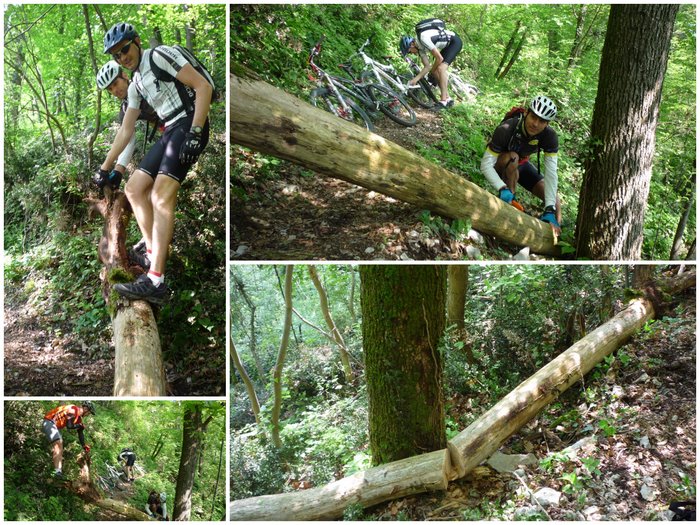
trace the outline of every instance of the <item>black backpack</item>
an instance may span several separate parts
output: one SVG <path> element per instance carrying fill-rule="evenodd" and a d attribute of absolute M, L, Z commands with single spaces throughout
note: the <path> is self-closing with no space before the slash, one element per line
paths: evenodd
<path fill-rule="evenodd" d="M 149 65 L 155 76 L 159 81 L 174 82 L 186 112 L 190 114 L 194 112 L 194 102 L 196 95 L 193 89 L 179 81 L 173 76 L 155 64 L 153 59 L 153 55 L 160 46 L 152 47 L 149 56 Z M 179 45 L 169 46 L 180 52 L 196 71 L 206 79 L 212 87 L 212 102 L 219 96 L 212 76 L 200 61 L 187 49 Z M 160 56 L 170 60 L 166 55 L 159 53 Z M 164 119 L 169 120 L 170 116 Z"/>
<path fill-rule="evenodd" d="M 436 18 L 430 18 L 421 21 L 417 23 L 415 27 L 415 31 L 419 40 L 423 31 L 432 30 L 438 30 L 440 34 L 439 37 L 441 41 L 449 41 L 450 37 L 447 34 L 445 30 L 446 28 L 445 23 L 443 20 Z"/>

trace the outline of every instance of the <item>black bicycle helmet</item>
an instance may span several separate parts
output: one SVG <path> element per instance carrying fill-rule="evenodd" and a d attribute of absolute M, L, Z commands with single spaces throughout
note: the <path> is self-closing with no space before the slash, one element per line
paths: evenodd
<path fill-rule="evenodd" d="M 94 415 L 95 413 L 95 409 L 94 404 L 90 401 L 84 401 L 82 404 L 83 407 L 88 409 L 90 412 L 90 413 Z"/>
<path fill-rule="evenodd" d="M 128 23 L 121 22 L 114 25 L 108 30 L 104 37 L 104 53 L 106 54 L 110 52 L 108 51 L 124 40 L 132 40 L 138 36 L 134 26 Z"/>
<path fill-rule="evenodd" d="M 407 35 L 405 35 L 401 37 L 399 46 L 401 54 L 405 57 L 408 53 L 411 45 L 414 39 Z"/>

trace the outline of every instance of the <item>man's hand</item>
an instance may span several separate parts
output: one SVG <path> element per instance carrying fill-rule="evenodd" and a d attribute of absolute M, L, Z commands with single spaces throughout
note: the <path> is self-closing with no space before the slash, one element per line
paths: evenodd
<path fill-rule="evenodd" d="M 107 170 L 99 169 L 95 174 L 93 178 L 94 184 L 101 190 L 107 185 L 109 184 L 110 174 Z"/>
<path fill-rule="evenodd" d="M 549 206 L 545 208 L 544 213 L 540 216 L 540 220 L 551 224 L 556 233 L 559 234 L 561 233 L 561 227 L 556 218 L 556 210 L 553 206 Z"/>
<path fill-rule="evenodd" d="M 510 189 L 506 188 L 502 188 L 499 192 L 499 198 L 505 202 L 509 204 L 511 204 L 515 197 L 513 193 Z"/>
<path fill-rule="evenodd" d="M 115 169 L 109 174 L 108 179 L 109 184 L 112 190 L 118 190 L 120 186 L 122 179 L 122 175 L 119 171 Z"/>
<path fill-rule="evenodd" d="M 184 164 L 192 164 L 196 162 L 203 149 L 203 144 L 201 134 L 191 130 L 186 133 L 186 138 L 181 147 L 180 152 L 180 161 Z"/>
<path fill-rule="evenodd" d="M 85 444 L 83 447 L 84 451 L 88 454 L 90 453 L 90 449 L 89 445 Z"/>

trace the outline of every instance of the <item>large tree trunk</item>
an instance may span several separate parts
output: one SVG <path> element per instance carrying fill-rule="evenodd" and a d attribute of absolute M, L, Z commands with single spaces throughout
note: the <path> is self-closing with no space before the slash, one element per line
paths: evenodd
<path fill-rule="evenodd" d="M 444 266 L 422 265 L 416 266 L 360 265 L 363 344 L 369 405 L 369 436 L 373 464 L 378 465 L 445 447 L 444 404 L 442 394 L 442 357 L 438 347 L 444 329 L 445 317 L 446 274 Z"/>
<path fill-rule="evenodd" d="M 525 381 L 448 443 L 449 459 L 445 459 L 442 451 L 437 451 L 383 465 L 318 488 L 291 493 L 257 497 L 232 502 L 230 509 L 231 520 L 314 520 L 339 518 L 349 503 L 359 503 L 365 507 L 407 495 L 447 488 L 445 478 L 452 480 L 463 476 L 490 456 L 506 440 L 560 394 L 580 379 L 605 357 L 625 343 L 633 333 L 655 315 L 653 305 L 649 300 L 642 298 L 633 301 L 619 314 L 589 334 Z M 696 274 L 692 272 L 655 284 L 670 295 L 696 285 Z"/>
<path fill-rule="evenodd" d="M 129 301 L 119 297 L 117 293 L 111 291 L 112 285 L 121 280 L 130 280 L 139 267 L 129 268 L 126 250 L 126 230 L 130 217 L 130 209 L 125 195 L 121 191 L 114 194 L 106 189 L 106 198 L 100 201 L 89 201 L 92 207 L 101 213 L 105 219 L 103 234 L 98 247 L 98 254 L 104 266 L 102 275 L 103 285 L 103 296 L 108 305 L 112 316 L 115 348 L 115 371 L 114 396 L 167 396 L 167 387 L 157 326 L 151 306 L 145 301 Z"/>
<path fill-rule="evenodd" d="M 321 310 L 325 321 L 333 340 L 338 347 L 341 361 L 344 371 L 345 380 L 350 384 L 353 380 L 353 374 L 349 359 L 348 351 L 343 338 L 332 317 L 330 311 L 327 295 L 319 278 L 315 266 L 309 264 L 308 271 L 311 279 L 318 293 L 319 297 Z"/>
<path fill-rule="evenodd" d="M 183 432 L 183 440 L 176 487 L 175 506 L 172 520 L 177 521 L 186 521 L 190 520 L 192 490 L 197 467 L 197 461 L 202 441 L 207 427 L 213 416 L 203 420 L 202 409 L 202 402 L 189 401 L 184 403 Z"/>
<path fill-rule="evenodd" d="M 302 101 L 256 78 L 254 73 L 236 68 L 237 73 L 231 76 L 231 91 L 235 96 L 230 97 L 231 123 L 231 142 L 239 144 L 302 165 L 319 173 L 347 181 L 421 207 L 450 218 L 470 218 L 475 229 L 518 246 L 529 246 L 532 252 L 557 256 L 561 253 L 550 225 L 515 209 L 487 191 L 383 138 Z"/>
<path fill-rule="evenodd" d="M 675 17 L 679 6 L 671 4 L 649 4 L 635 5 L 615 4 L 611 8 L 600 69 L 598 90 L 591 129 L 591 143 L 595 147 L 585 163 L 585 172 L 579 203 L 576 236 L 577 255 L 584 258 L 614 260 L 640 259 L 643 237 L 644 215 L 649 192 L 655 146 L 655 137 L 664 76 L 666 69 Z"/>

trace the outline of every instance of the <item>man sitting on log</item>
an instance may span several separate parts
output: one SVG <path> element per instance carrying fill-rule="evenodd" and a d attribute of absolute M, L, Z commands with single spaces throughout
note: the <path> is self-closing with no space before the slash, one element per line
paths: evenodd
<path fill-rule="evenodd" d="M 557 194 L 558 181 L 557 169 L 558 135 L 549 125 L 550 121 L 555 118 L 557 109 L 553 101 L 544 96 L 535 96 L 528 109 L 523 109 L 514 116 L 503 120 L 494 133 L 481 160 L 481 171 L 486 178 L 499 193 L 499 197 L 505 202 L 511 204 L 515 200 L 516 185 L 519 184 L 544 201 L 545 209 L 539 220 L 550 223 L 558 234 L 561 230 L 561 208 Z M 539 173 L 539 150 L 544 153 L 544 177 Z M 529 160 L 529 156 L 537 151 L 538 156 L 538 169 Z"/>
<path fill-rule="evenodd" d="M 62 478 L 63 441 L 59 430 L 65 428 L 73 430 L 77 430 L 79 441 L 86 453 L 89 454 L 91 448 L 85 443 L 84 434 L 84 427 L 82 419 L 87 414 L 95 414 L 94 404 L 90 401 L 84 401 L 81 406 L 73 405 L 64 405 L 54 408 L 45 415 L 43 421 L 42 430 L 51 445 L 52 451 L 52 458 L 55 470 L 53 475 L 57 478 Z"/>
<path fill-rule="evenodd" d="M 114 284 L 114 289 L 121 295 L 130 299 L 143 299 L 155 304 L 163 304 L 171 294 L 165 282 L 164 273 L 168 250 L 173 234 L 177 193 L 188 172 L 208 143 L 209 133 L 208 117 L 213 89 L 209 81 L 197 71 L 188 58 L 179 50 L 168 46 L 159 46 L 153 49 L 142 49 L 140 39 L 133 25 L 126 23 L 117 23 L 104 35 L 104 52 L 110 54 L 117 63 L 134 73 L 127 92 L 128 107 L 121 125 L 106 159 L 100 167 L 100 174 L 108 173 L 134 133 L 135 123 L 141 112 L 141 101 L 145 99 L 154 109 L 165 126 L 164 134 L 151 148 L 129 179 L 125 191 L 146 244 L 147 273 L 140 276 L 134 283 Z"/>

